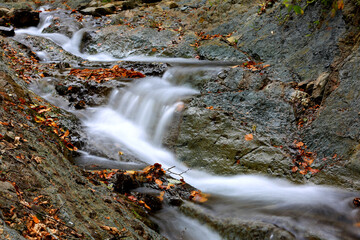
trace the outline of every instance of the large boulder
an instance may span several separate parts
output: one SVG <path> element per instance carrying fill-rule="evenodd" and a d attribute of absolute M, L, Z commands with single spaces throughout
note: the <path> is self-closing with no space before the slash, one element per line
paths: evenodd
<path fill-rule="evenodd" d="M 116 9 L 116 6 L 113 4 L 110 3 L 99 7 L 88 7 L 80 10 L 80 14 L 81 13 L 85 15 L 102 16 L 111 14 L 115 13 Z"/>
<path fill-rule="evenodd" d="M 5 36 L 13 36 L 15 35 L 14 28 L 12 27 L 6 27 L 0 26 L 0 35 Z"/>
<path fill-rule="evenodd" d="M 12 16 L 10 18 L 11 23 L 14 27 L 19 28 L 24 28 L 38 25 L 40 21 L 39 12 L 31 11 L 29 10 L 17 9 L 12 12 Z"/>

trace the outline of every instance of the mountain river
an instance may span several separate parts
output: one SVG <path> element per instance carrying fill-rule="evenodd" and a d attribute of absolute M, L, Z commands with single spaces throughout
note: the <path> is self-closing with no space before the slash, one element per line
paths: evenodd
<path fill-rule="evenodd" d="M 180 114 L 185 105 L 183 100 L 197 94 L 198 91 L 185 84 L 183 72 L 190 72 L 196 74 L 201 71 L 219 71 L 227 64 L 186 59 L 156 58 L 140 56 L 130 56 L 124 59 L 118 59 L 106 54 L 97 54 L 91 55 L 80 52 L 81 41 L 86 28 L 78 29 L 71 38 L 59 33 L 42 33 L 52 23 L 55 12 L 42 12 L 41 17 L 41 22 L 38 27 L 16 30 L 15 39 L 19 41 L 29 35 L 36 36 L 49 39 L 69 53 L 88 61 L 105 62 L 127 61 L 140 62 L 160 62 L 171 63 L 171 67 L 160 77 L 149 77 L 136 81 L 129 82 L 127 87 L 113 90 L 106 105 L 82 110 L 67 108 L 62 99 L 52 93 L 46 92 L 37 84 L 34 90 L 49 101 L 78 115 L 90 139 L 89 147 L 112 153 L 115 157 L 120 149 L 140 160 L 145 164 L 161 163 L 165 169 L 172 167 L 172 172 L 181 173 L 187 183 L 210 195 L 209 201 L 198 207 L 212 215 L 224 218 L 239 219 L 271 223 L 290 232 L 298 239 L 310 239 L 303 232 L 309 232 L 323 239 L 360 239 L 360 231 L 354 225 L 357 221 L 358 210 L 351 207 L 350 203 L 356 194 L 335 188 L 311 185 L 295 185 L 287 181 L 256 175 L 218 176 L 194 169 L 189 170 L 183 163 L 177 160 L 173 153 L 162 146 L 162 139 L 172 121 L 175 114 Z M 176 208 L 168 206 L 152 217 L 159 225 L 163 235 L 171 239 L 223 239 L 220 234 L 206 225 L 201 224 L 197 219 L 186 216 Z M 144 164 L 120 161 L 115 164 L 113 160 L 98 156 L 83 149 L 78 160 L 80 164 L 95 163 L 99 165 L 110 166 L 120 164 L 124 169 L 139 168 Z M 44 52 L 36 52 L 40 59 L 45 62 L 52 62 L 51 58 Z"/>

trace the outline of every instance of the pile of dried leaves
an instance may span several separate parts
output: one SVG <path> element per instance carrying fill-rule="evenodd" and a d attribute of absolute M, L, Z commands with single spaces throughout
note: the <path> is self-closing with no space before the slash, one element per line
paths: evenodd
<path fill-rule="evenodd" d="M 173 196 L 178 195 L 185 200 L 189 200 L 200 203 L 207 202 L 209 195 L 202 192 L 191 187 L 182 179 L 178 180 L 172 179 L 166 175 L 166 171 L 162 168 L 161 164 L 156 163 L 147 167 L 140 171 L 103 170 L 101 171 L 89 171 L 85 172 L 86 177 L 94 184 L 98 184 L 102 183 L 107 185 L 109 188 L 113 188 L 117 193 L 123 194 L 131 201 L 141 206 L 146 210 L 153 211 L 159 210 L 166 194 Z M 134 189 L 138 188 L 143 187 L 158 190 L 158 196 L 150 196 L 146 194 L 137 193 Z M 121 201 L 121 198 L 116 198 L 115 201 Z"/>
<path fill-rule="evenodd" d="M 307 147 L 303 142 L 299 142 L 295 140 L 294 143 L 295 147 L 297 151 L 298 152 L 293 160 L 294 165 L 292 168 L 292 172 L 297 172 L 298 170 L 300 174 L 305 175 L 309 172 L 312 174 L 316 174 L 321 170 L 310 167 L 313 163 L 317 155 L 313 152 L 307 151 Z"/>
<path fill-rule="evenodd" d="M 8 180 L 5 175 L 0 173 L 0 181 L 9 183 L 12 185 L 17 196 L 17 202 L 12 198 L 7 200 L 12 203 L 11 207 L 0 206 L 3 218 L 6 224 L 12 228 L 19 230 L 25 238 L 34 240 L 47 239 L 65 239 L 69 238 L 74 239 L 80 239 L 84 237 L 83 235 L 77 233 L 77 231 L 71 227 L 66 225 L 58 216 L 59 208 L 54 208 L 46 197 L 42 195 L 35 197 L 30 203 L 26 200 L 23 193 L 15 182 Z M 7 197 L 3 195 L 0 195 L 3 199 Z"/>
<path fill-rule="evenodd" d="M 124 68 L 122 68 L 117 65 L 116 65 L 111 68 L 107 69 L 102 68 L 96 69 L 72 69 L 69 74 L 77 77 L 83 80 L 91 80 L 100 83 L 104 81 L 112 80 L 116 78 L 141 78 L 145 77 L 145 75 L 132 69 L 128 70 Z"/>

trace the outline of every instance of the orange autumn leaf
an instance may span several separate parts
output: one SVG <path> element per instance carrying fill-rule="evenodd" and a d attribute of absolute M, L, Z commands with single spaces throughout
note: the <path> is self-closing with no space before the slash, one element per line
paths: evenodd
<path fill-rule="evenodd" d="M 172 187 L 176 187 L 175 186 L 174 184 L 168 184 L 166 188 L 166 190 L 168 190 Z"/>
<path fill-rule="evenodd" d="M 163 183 L 161 180 L 157 179 L 155 179 L 155 183 L 159 186 L 161 187 Z"/>
<path fill-rule="evenodd" d="M 151 209 L 144 201 L 140 200 L 139 203 L 140 204 L 142 205 L 149 210 L 151 210 Z"/>
<path fill-rule="evenodd" d="M 309 170 L 312 174 L 316 174 L 317 173 L 321 171 L 318 169 L 314 169 L 310 168 Z"/>
<path fill-rule="evenodd" d="M 304 143 L 302 142 L 298 142 L 295 144 L 297 148 L 302 148 L 300 147 L 304 146 Z"/>
<path fill-rule="evenodd" d="M 192 191 L 190 197 L 189 196 L 190 200 L 200 203 L 203 203 L 207 201 L 209 196 L 211 195 L 203 193 L 199 190 L 197 191 Z"/>
<path fill-rule="evenodd" d="M 245 139 L 246 141 L 250 141 L 253 140 L 253 134 L 247 134 L 246 136 L 245 134 Z"/>
<path fill-rule="evenodd" d="M 59 138 L 64 139 L 68 136 L 69 136 L 69 130 L 65 130 L 67 131 Z"/>
<path fill-rule="evenodd" d="M 38 218 L 34 215 L 32 215 L 32 218 L 33 220 L 36 224 L 40 222 Z"/>
<path fill-rule="evenodd" d="M 161 200 L 159 201 L 163 201 L 164 198 L 163 197 L 165 193 L 165 191 L 163 191 L 159 194 L 161 195 L 157 197 Z"/>
<path fill-rule="evenodd" d="M 130 195 L 126 197 L 129 197 L 127 198 L 133 201 L 137 201 L 137 198 L 135 196 L 131 195 Z"/>
<path fill-rule="evenodd" d="M 344 8 L 344 4 L 343 0 L 338 0 L 338 9 L 341 10 Z"/>
<path fill-rule="evenodd" d="M 112 171 L 114 172 L 110 172 L 110 173 L 106 175 L 106 179 L 111 179 L 113 175 L 117 174 L 116 173 L 116 171 Z"/>
<path fill-rule="evenodd" d="M 132 69 L 128 70 L 124 68 L 119 67 L 118 65 L 114 65 L 112 68 L 108 69 L 98 68 L 100 69 L 72 69 L 69 74 L 77 77 L 84 80 L 93 80 L 99 83 L 103 81 L 106 81 L 120 77 L 129 78 L 141 78 L 145 77 L 145 75 Z"/>

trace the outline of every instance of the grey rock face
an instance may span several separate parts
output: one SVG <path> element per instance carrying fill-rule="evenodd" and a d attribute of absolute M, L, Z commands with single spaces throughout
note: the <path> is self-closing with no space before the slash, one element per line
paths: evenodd
<path fill-rule="evenodd" d="M 317 118 L 304 132 L 304 137 L 318 153 L 322 157 L 331 157 L 335 154 L 345 159 L 349 159 L 351 155 L 352 160 L 348 167 L 353 170 L 357 169 L 357 165 L 360 159 L 355 160 L 358 153 L 357 149 L 360 141 L 360 94 L 359 82 L 360 76 L 360 72 L 358 67 L 360 63 L 360 50 L 359 48 L 350 56 L 349 56 L 339 74 L 340 83 L 338 87 L 326 100 L 323 108 L 321 109 Z"/>

